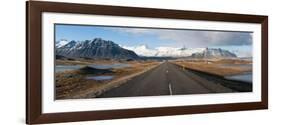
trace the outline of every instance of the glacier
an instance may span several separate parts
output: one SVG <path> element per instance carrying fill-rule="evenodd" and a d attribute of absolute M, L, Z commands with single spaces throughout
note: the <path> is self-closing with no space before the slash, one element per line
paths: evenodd
<path fill-rule="evenodd" d="M 205 48 L 189 48 L 181 47 L 183 48 L 175 47 L 161 47 L 151 48 L 146 45 L 141 45 L 139 46 L 120 46 L 122 47 L 129 50 L 133 51 L 140 56 L 149 57 L 186 57 L 190 56 L 194 53 L 204 52 Z"/>

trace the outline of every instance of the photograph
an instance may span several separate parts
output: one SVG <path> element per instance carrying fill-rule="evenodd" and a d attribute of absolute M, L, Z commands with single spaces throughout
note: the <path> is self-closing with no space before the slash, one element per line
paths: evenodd
<path fill-rule="evenodd" d="M 268 15 L 256 13 L 251 14 L 235 12 L 195 10 L 173 9 L 141 6 L 137 7 L 122 5 L 112 5 L 57 2 L 39 1 L 27 1 L 26 5 L 25 68 L 25 94 L 26 124 L 37 124 L 99 120 L 123 119 L 145 117 L 167 116 L 240 111 L 259 110 L 268 110 L 268 46 Z"/>
<path fill-rule="evenodd" d="M 253 50 L 253 32 L 245 31 L 233 31 L 194 29 L 180 29 L 174 28 L 152 27 L 107 26 L 99 25 L 69 24 L 62 24 L 56 23 L 54 26 L 54 43 L 55 53 L 54 57 L 55 61 L 54 73 L 55 95 L 55 100 L 76 99 L 105 98 L 126 97 L 159 96 L 174 96 L 181 95 L 231 93 L 252 92 L 252 72 L 253 68 L 252 64 Z"/>

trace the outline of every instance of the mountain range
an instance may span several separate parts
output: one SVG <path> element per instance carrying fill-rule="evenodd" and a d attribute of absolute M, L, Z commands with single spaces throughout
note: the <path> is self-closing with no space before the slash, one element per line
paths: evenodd
<path fill-rule="evenodd" d="M 56 55 L 61 56 L 72 58 L 105 58 L 124 59 L 135 59 L 139 58 L 137 54 L 134 52 L 130 50 L 125 49 L 121 47 L 117 44 L 113 42 L 108 40 L 104 40 L 100 38 L 96 38 L 92 40 L 79 41 L 75 41 L 65 42 L 66 41 L 60 42 L 56 42 Z"/>
<path fill-rule="evenodd" d="M 198 52 L 202 52 L 205 48 L 188 48 L 182 47 L 184 48 L 168 47 L 157 47 L 154 49 L 149 48 L 147 45 L 142 45 L 134 47 L 121 46 L 126 49 L 134 51 L 136 53 L 140 56 L 149 57 L 186 57 L 190 56 L 194 53 Z"/>
<path fill-rule="evenodd" d="M 125 46 L 120 46 L 112 41 L 108 40 L 104 40 L 100 38 L 96 38 L 92 40 L 78 41 L 72 41 L 68 42 L 67 40 L 63 40 L 56 42 L 56 55 L 61 56 L 73 58 L 110 58 L 133 59 L 139 59 L 139 57 L 171 57 L 176 58 L 181 57 L 204 58 L 236 58 L 237 56 L 233 53 L 229 52 L 228 50 L 224 50 L 219 48 L 188 48 L 184 47 L 180 48 L 172 47 L 157 47 L 153 49 L 148 47 L 147 45 L 142 45 L 133 47 Z"/>
<path fill-rule="evenodd" d="M 197 52 L 192 54 L 191 57 L 194 58 L 236 58 L 237 56 L 233 53 L 230 52 L 226 50 L 223 50 L 219 48 L 218 49 L 212 48 L 206 48 L 201 52 Z"/>

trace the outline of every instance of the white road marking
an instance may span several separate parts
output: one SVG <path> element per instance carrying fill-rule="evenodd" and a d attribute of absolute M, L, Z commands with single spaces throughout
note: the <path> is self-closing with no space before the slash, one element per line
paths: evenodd
<path fill-rule="evenodd" d="M 168 70 L 166 70 L 166 73 L 168 73 Z"/>
<path fill-rule="evenodd" d="M 171 96 L 173 94 L 172 91 L 171 83 L 169 83 L 169 90 Z"/>

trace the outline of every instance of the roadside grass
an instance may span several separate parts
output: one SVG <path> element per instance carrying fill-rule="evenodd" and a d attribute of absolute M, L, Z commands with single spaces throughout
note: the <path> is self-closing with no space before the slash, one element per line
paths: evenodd
<path fill-rule="evenodd" d="M 210 81 L 214 81 L 214 82 L 238 92 L 252 92 L 252 84 L 250 83 L 239 81 L 228 80 L 224 79 L 225 76 L 232 75 L 240 74 L 246 72 L 252 72 L 252 67 L 236 67 L 238 66 L 228 67 L 222 66 L 222 64 L 251 64 L 251 62 L 250 61 L 230 60 L 218 60 L 216 61 L 212 60 L 212 63 L 207 63 L 211 61 L 210 60 L 206 61 L 207 60 L 199 60 L 193 61 L 188 60 L 190 61 L 174 61 L 173 63 L 180 67 L 184 69 L 186 69 L 193 73 L 205 78 L 206 79 Z"/>
<path fill-rule="evenodd" d="M 95 97 L 100 94 L 119 85 L 124 83 L 125 82 L 120 82 L 131 78 L 127 76 L 133 76 L 133 74 L 136 74 L 149 69 L 159 64 L 159 62 L 147 61 L 149 62 L 139 62 L 136 61 L 132 62 L 128 62 L 131 66 L 129 67 L 117 69 L 97 69 L 90 67 L 86 66 L 82 68 L 77 70 L 69 71 L 59 72 L 55 74 L 55 80 L 56 99 L 64 99 L 91 98 Z M 93 80 L 86 79 L 87 76 L 98 76 L 100 75 L 106 75 L 115 76 L 112 78 L 114 79 L 101 81 Z M 81 63 L 80 61 L 78 64 L 74 61 L 64 61 L 64 65 L 66 62 L 71 63 L 71 65 L 80 65 Z M 81 62 L 85 64 L 88 63 L 93 64 L 88 62 L 84 63 L 85 62 Z"/>
<path fill-rule="evenodd" d="M 251 64 L 251 61 L 241 60 L 235 60 L 233 59 L 229 60 L 226 59 L 222 60 L 198 60 L 180 61 L 176 61 L 172 62 L 182 67 L 183 68 L 187 68 L 195 70 L 212 74 L 220 76 L 224 76 L 235 75 L 245 72 L 250 72 L 252 71 L 252 67 L 239 67 L 233 66 L 225 67 L 227 66 L 222 66 L 222 64 Z"/>

